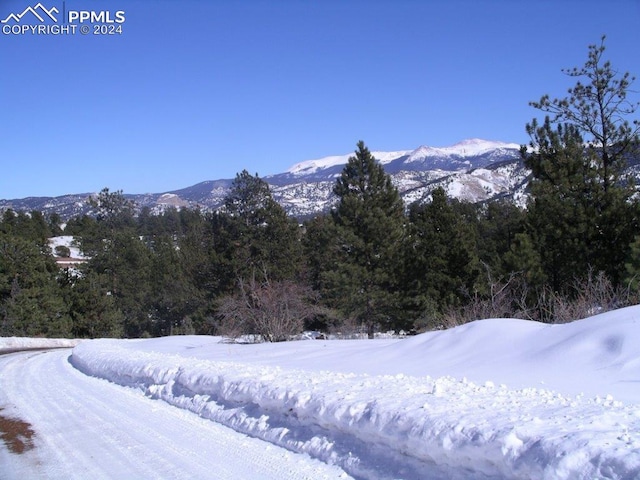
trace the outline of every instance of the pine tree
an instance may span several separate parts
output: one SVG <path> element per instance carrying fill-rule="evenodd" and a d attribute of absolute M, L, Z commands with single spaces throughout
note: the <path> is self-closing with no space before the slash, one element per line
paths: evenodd
<path fill-rule="evenodd" d="M 536 244 L 527 233 L 522 232 L 515 235 L 509 250 L 502 258 L 511 283 L 511 289 L 514 294 L 513 300 L 519 304 L 513 306 L 514 311 L 525 311 L 528 318 L 541 320 L 545 318 L 540 311 L 541 303 L 548 280 L 544 269 L 540 251 Z"/>
<path fill-rule="evenodd" d="M 266 273 L 271 280 L 280 280 L 294 277 L 299 269 L 301 258 L 301 249 L 297 224 L 293 220 L 288 218 L 285 211 L 272 197 L 269 185 L 257 175 L 253 176 L 244 170 L 236 176 L 224 203 L 226 216 L 221 218 L 227 242 L 228 252 L 231 256 L 236 279 L 241 278 L 246 280 L 252 277 L 258 272 Z"/>
<path fill-rule="evenodd" d="M 602 60 L 605 49 L 603 36 L 602 44 L 589 46 L 588 58 L 583 67 L 564 71 L 571 77 L 584 78 L 586 82 L 578 81 L 566 98 L 551 100 L 547 94 L 531 105 L 549 114 L 541 126 L 535 119 L 526 128 L 532 139 L 530 149 L 521 149 L 526 164 L 532 171 L 529 235 L 538 246 L 545 272 L 551 281 L 554 290 L 559 290 L 579 277 L 585 277 L 591 269 L 605 272 L 616 286 L 624 275 L 623 266 L 639 224 L 638 203 L 633 197 L 635 190 L 632 180 L 625 173 L 630 156 L 638 154 L 640 124 L 637 119 L 631 123 L 626 119 L 634 113 L 638 105 L 629 101 L 627 97 L 633 78 L 627 73 L 620 76 L 608 61 Z"/>
<path fill-rule="evenodd" d="M 570 125 L 559 125 L 555 130 L 548 119 L 540 128 L 535 120 L 527 127 L 535 139 L 536 151 L 526 154 L 525 163 L 532 171 L 533 178 L 530 184 L 532 198 L 528 206 L 527 224 L 529 236 L 538 247 L 543 267 L 554 291 L 560 291 L 564 286 L 572 283 L 576 277 L 584 274 L 598 261 L 593 247 L 598 235 L 597 224 L 596 198 L 601 196 L 602 184 L 584 159 L 583 139 L 577 129 Z"/>
<path fill-rule="evenodd" d="M 336 229 L 334 241 L 336 260 L 329 270 L 325 270 L 322 276 L 327 300 L 348 316 L 365 325 L 370 339 L 376 326 L 384 328 L 403 326 L 398 310 L 398 272 L 405 221 L 403 203 L 389 177 L 361 140 L 354 156 L 350 157 L 333 190 L 340 201 L 332 214 Z"/>
<path fill-rule="evenodd" d="M 305 315 L 307 302 L 302 293 L 305 288 L 293 281 L 298 279 L 302 258 L 299 228 L 296 222 L 288 218 L 285 211 L 272 197 L 269 185 L 257 175 L 253 176 L 244 170 L 237 175 L 225 200 L 224 214 L 215 216 L 216 231 L 221 240 L 217 241 L 214 250 L 222 270 L 228 273 L 221 281 L 222 286 L 233 284 L 233 288 L 219 299 L 217 312 L 220 319 L 219 332 L 228 335 L 250 333 L 261 335 L 267 341 L 285 341 L 290 334 L 298 333 Z"/>
<path fill-rule="evenodd" d="M 612 188 L 618 188 L 630 153 L 636 153 L 639 146 L 640 120 L 634 119 L 630 124 L 628 117 L 634 114 L 640 103 L 628 100 L 631 85 L 635 79 L 627 72 L 621 75 L 612 66 L 610 62 L 603 59 L 605 48 L 603 35 L 600 46 L 594 44 L 589 46 L 588 58 L 583 67 L 563 70 L 570 77 L 586 79 L 585 83 L 579 80 L 574 87 L 568 90 L 569 97 L 561 99 L 550 99 L 549 95 L 544 95 L 539 102 L 531 102 L 532 106 L 552 115 L 551 122 L 556 123 L 566 123 L 571 125 L 585 137 L 588 152 L 586 157 L 594 163 L 589 166 L 597 172 L 605 192 Z"/>
<path fill-rule="evenodd" d="M 302 240 L 304 251 L 304 257 L 307 269 L 306 273 L 308 281 L 314 290 L 321 292 L 325 290 L 326 286 L 323 277 L 323 272 L 334 270 L 340 249 L 335 241 L 337 237 L 337 228 L 331 215 L 327 214 L 320 214 L 305 223 L 305 233 Z"/>
<path fill-rule="evenodd" d="M 149 281 L 151 286 L 148 299 L 149 305 L 149 315 L 153 325 L 153 333 L 157 335 L 170 335 L 176 332 L 184 332 L 186 325 L 202 306 L 202 292 L 197 289 L 192 280 L 186 273 L 185 264 L 182 260 L 181 252 L 170 236 L 162 235 L 155 238 L 151 250 L 151 261 L 149 269 Z"/>
<path fill-rule="evenodd" d="M 432 194 L 432 201 L 427 204 L 412 204 L 409 211 L 409 236 L 406 243 L 405 265 L 404 269 L 407 299 L 407 309 L 424 324 L 432 325 L 438 314 L 450 307 L 460 306 L 473 290 L 479 273 L 479 262 L 476 249 L 476 233 L 470 224 L 450 205 L 443 188 L 437 188 Z"/>
<path fill-rule="evenodd" d="M 28 213 L 23 211 L 16 212 L 11 209 L 7 209 L 3 214 L 2 220 L 0 223 L 0 232 L 2 232 L 43 244 L 45 243 L 48 237 L 52 236 L 50 225 L 44 215 L 39 211 L 32 211 Z"/>
<path fill-rule="evenodd" d="M 150 283 L 150 268 L 151 264 L 150 251 L 143 241 L 128 229 L 117 231 L 103 241 L 102 249 L 88 261 L 85 267 L 90 273 L 107 277 L 107 293 L 113 296 L 116 308 L 121 311 L 125 318 L 124 333 L 126 337 L 139 337 L 145 334 L 151 334 L 154 329 L 153 323 L 149 313 L 149 294 L 153 287 Z"/>
<path fill-rule="evenodd" d="M 110 277 L 104 273 L 97 273 L 93 271 L 86 271 L 81 275 L 70 278 L 67 286 L 64 290 L 66 299 L 70 307 L 70 312 L 73 322 L 72 334 L 74 338 L 84 338 L 121 337 L 124 333 L 124 315 L 116 304 L 116 299 L 110 291 Z"/>
<path fill-rule="evenodd" d="M 59 270 L 50 253 L 46 252 L 42 244 L 35 241 L 11 235 L 0 233 L 0 335 L 64 337 L 71 335 L 71 322 L 67 305 L 64 301 L 57 279 Z"/>
<path fill-rule="evenodd" d="M 95 217 L 101 229 L 100 234 L 103 238 L 117 231 L 121 231 L 125 228 L 133 228 L 135 224 L 134 217 L 135 206 L 133 201 L 127 200 L 122 191 L 111 192 L 105 187 L 97 196 L 89 198 L 89 203 L 94 210 Z"/>
<path fill-rule="evenodd" d="M 517 235 L 524 232 L 526 212 L 509 200 L 497 200 L 489 203 L 480 209 L 478 225 L 478 255 L 481 261 L 486 264 L 497 276 L 508 276 L 512 271 L 504 263 L 505 256 L 512 248 Z"/>

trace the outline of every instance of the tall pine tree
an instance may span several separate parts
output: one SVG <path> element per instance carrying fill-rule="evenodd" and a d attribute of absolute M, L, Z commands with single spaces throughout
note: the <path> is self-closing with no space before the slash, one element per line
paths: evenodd
<path fill-rule="evenodd" d="M 637 154 L 639 122 L 626 120 L 635 112 L 638 104 L 629 101 L 627 95 L 633 79 L 628 73 L 621 75 L 604 58 L 604 36 L 601 44 L 589 46 L 588 58 L 583 67 L 564 70 L 567 75 L 579 79 L 566 98 L 552 99 L 547 95 L 530 105 L 548 114 L 541 126 L 536 120 L 526 126 L 531 139 L 530 149 L 522 149 L 525 164 L 532 170 L 530 217 L 529 234 L 539 248 L 546 275 L 551 279 L 553 288 L 559 290 L 576 279 L 585 277 L 590 269 L 605 272 L 616 285 L 624 274 L 624 263 L 628 256 L 631 242 L 638 229 L 638 203 L 633 197 L 635 190 L 633 183 L 625 173 L 631 155 Z"/>
<path fill-rule="evenodd" d="M 227 240 L 236 278 L 246 280 L 253 277 L 257 271 L 273 280 L 293 279 L 299 269 L 301 258 L 301 248 L 297 223 L 288 217 L 285 211 L 272 197 L 269 185 L 257 175 L 253 176 L 244 170 L 237 175 L 225 200 L 225 211 L 227 215 L 223 221 L 228 236 Z"/>
<path fill-rule="evenodd" d="M 365 325 L 371 339 L 376 327 L 389 328 L 403 326 L 398 310 L 398 272 L 405 221 L 403 203 L 390 178 L 361 140 L 354 155 L 350 158 L 333 190 L 340 201 L 332 214 L 336 229 L 334 240 L 336 258 L 331 270 L 323 271 L 323 283 L 329 302 L 348 316 Z"/>

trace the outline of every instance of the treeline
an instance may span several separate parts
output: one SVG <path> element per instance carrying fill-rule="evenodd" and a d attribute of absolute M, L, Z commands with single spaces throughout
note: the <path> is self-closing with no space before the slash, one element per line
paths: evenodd
<path fill-rule="evenodd" d="M 637 302 L 640 286 L 640 206 L 632 178 L 625 175 L 630 159 L 638 156 L 638 123 L 621 120 L 637 108 L 625 99 L 631 80 L 627 74 L 620 76 L 602 58 L 604 45 L 589 47 L 588 63 L 567 73 L 588 79 L 577 83 L 566 100 L 544 98 L 531 104 L 548 115 L 540 125 L 536 119 L 526 126 L 532 144 L 522 149 L 523 160 L 531 172 L 528 208 L 522 210 L 507 200 L 475 205 L 448 198 L 442 188 L 434 191 L 430 202 L 405 206 L 390 178 L 361 141 L 334 185 L 335 208 L 300 225 L 272 198 L 268 183 L 244 170 L 236 176 L 222 209 L 216 212 L 172 208 L 155 216 L 146 208 L 139 215 L 121 193 L 105 189 L 92 200 L 94 214 L 72 218 L 63 226 L 59 216 L 5 211 L 0 222 L 0 335 L 95 337 L 135 337 L 193 333 L 231 335 L 256 334 L 269 341 L 285 340 L 305 329 L 339 332 L 414 331 L 444 327 L 486 317 L 517 317 L 546 322 L 566 321 Z M 88 261 L 78 267 L 58 268 L 46 240 L 62 233 L 74 236 Z"/>

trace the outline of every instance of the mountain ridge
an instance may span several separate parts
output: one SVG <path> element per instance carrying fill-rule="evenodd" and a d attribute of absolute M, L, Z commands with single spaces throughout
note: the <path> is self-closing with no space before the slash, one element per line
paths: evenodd
<path fill-rule="evenodd" d="M 525 197 L 526 180 L 529 174 L 522 163 L 518 144 L 472 138 L 447 147 L 434 147 L 423 145 L 411 150 L 385 151 L 371 152 L 390 176 L 406 204 L 418 201 L 428 201 L 433 190 L 441 185 L 450 196 L 466 201 L 477 202 L 497 197 L 509 197 L 522 204 Z M 270 186 L 274 199 L 284 207 L 288 214 L 302 219 L 328 210 L 334 201 L 333 186 L 352 153 L 298 162 L 284 172 L 262 177 Z M 156 214 L 167 208 L 196 207 L 206 210 L 215 210 L 222 205 L 233 179 L 204 180 L 189 187 L 157 193 L 133 194 L 124 193 L 125 197 L 134 201 L 139 209 L 147 207 Z M 27 197 L 22 199 L 0 200 L 0 211 L 11 209 L 18 211 L 40 210 L 44 213 L 58 213 L 64 220 L 83 213 L 91 213 L 88 199 L 97 193 L 81 193 L 52 197 Z"/>

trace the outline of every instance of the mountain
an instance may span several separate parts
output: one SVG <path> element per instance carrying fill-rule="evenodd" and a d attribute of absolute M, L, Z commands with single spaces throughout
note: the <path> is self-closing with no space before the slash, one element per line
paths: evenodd
<path fill-rule="evenodd" d="M 522 201 L 528 173 L 522 164 L 518 144 L 469 139 L 449 147 L 440 148 L 421 146 L 413 150 L 390 152 L 371 152 L 389 174 L 406 204 L 428 200 L 432 191 L 441 185 L 451 197 L 472 202 L 477 202 L 500 196 L 512 197 L 517 201 Z M 264 177 L 271 186 L 274 197 L 291 214 L 301 218 L 329 208 L 333 200 L 332 188 L 351 154 L 297 163 L 285 173 Z"/>
<path fill-rule="evenodd" d="M 435 188 L 442 186 L 450 196 L 466 201 L 479 202 L 498 197 L 508 197 L 521 204 L 525 198 L 525 189 L 529 173 L 521 162 L 518 144 L 474 139 L 469 139 L 448 147 L 420 146 L 416 149 L 388 152 L 371 152 L 392 178 L 406 204 L 418 201 L 427 201 Z M 320 212 L 327 211 L 335 200 L 332 192 L 336 179 L 341 173 L 352 153 L 299 162 L 285 172 L 263 177 L 270 185 L 274 197 L 290 215 L 303 219 Z M 157 213 L 168 207 L 199 207 L 203 209 L 216 209 L 221 206 L 233 180 L 228 179 L 201 182 L 188 188 L 153 194 L 124 194 L 127 198 L 133 200 L 139 208 L 148 207 Z M 10 200 L 0 200 L 0 211 L 10 208 L 17 211 L 39 210 L 45 213 L 57 213 L 64 219 L 80 214 L 89 212 L 88 198 L 95 194 L 83 193 L 53 197 L 34 197 Z"/>

